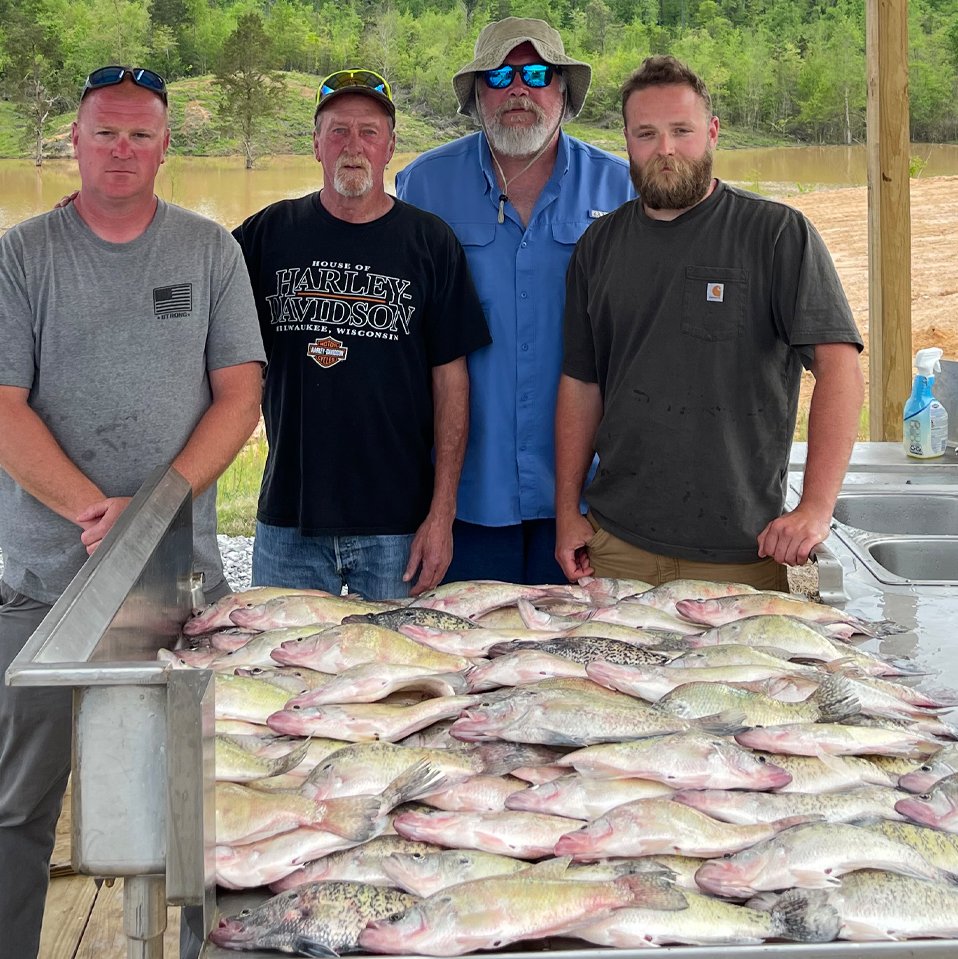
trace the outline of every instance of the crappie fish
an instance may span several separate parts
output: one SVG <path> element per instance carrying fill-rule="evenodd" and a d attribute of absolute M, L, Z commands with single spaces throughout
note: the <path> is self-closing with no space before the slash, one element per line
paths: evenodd
<path fill-rule="evenodd" d="M 395 885 L 417 896 L 426 897 L 446 888 L 460 883 L 488 877 L 512 875 L 528 868 L 528 862 L 508 856 L 475 850 L 443 849 L 433 852 L 394 853 L 383 862 L 383 870 Z"/>
<path fill-rule="evenodd" d="M 628 908 L 617 910 L 608 918 L 575 930 L 576 937 L 598 945 L 629 949 L 676 944 L 720 946 L 761 943 L 768 939 L 786 938 L 786 923 L 778 915 L 722 901 L 714 897 L 686 891 L 687 909 L 671 911 Z"/>
<path fill-rule="evenodd" d="M 638 602 L 675 614 L 676 610 L 675 605 L 677 601 L 685 599 L 705 599 L 758 592 L 755 588 L 746 584 L 731 582 L 720 582 L 690 579 L 678 579 L 654 587 L 635 597 Z"/>
<path fill-rule="evenodd" d="M 582 665 L 564 657 L 531 649 L 523 649 L 476 665 L 466 670 L 464 677 L 470 690 L 477 692 L 487 691 L 504 686 L 518 686 L 538 682 L 547 677 L 566 677 L 587 678 L 586 668 Z"/>
<path fill-rule="evenodd" d="M 437 673 L 460 672 L 472 664 L 467 659 L 442 653 L 391 630 L 368 624 L 351 624 L 328 628 L 310 637 L 282 644 L 273 651 L 272 658 L 276 662 L 310 667 L 328 673 L 339 673 L 353 666 L 369 663 L 380 663 L 421 666 Z"/>
<path fill-rule="evenodd" d="M 889 755 L 916 758 L 929 755 L 938 749 L 941 744 L 920 733 L 897 727 L 879 727 L 831 723 L 797 723 L 750 729 L 735 735 L 735 739 L 744 746 L 769 752 L 816 756 L 825 753 L 836 755 Z"/>
<path fill-rule="evenodd" d="M 294 749 L 280 756 L 266 758 L 247 748 L 240 737 L 217 735 L 215 741 L 215 780 L 242 783 L 284 774 L 299 765 L 305 757 L 309 743 L 304 741 Z"/>
<path fill-rule="evenodd" d="M 301 827 L 262 840 L 236 846 L 220 844 L 215 847 L 216 884 L 228 889 L 246 889 L 271 884 L 298 871 L 308 862 L 335 852 L 355 846 L 357 842 L 328 831 L 311 827 Z M 387 822 L 382 822 L 380 832 L 386 828 Z"/>
<path fill-rule="evenodd" d="M 858 941 L 898 941 L 914 938 L 953 938 L 958 936 L 958 891 L 955 887 L 872 869 L 866 869 L 846 875 L 840 884 L 826 890 L 793 889 L 783 894 L 773 908 L 783 921 L 788 935 L 806 941 L 829 941 L 835 938 Z"/>
<path fill-rule="evenodd" d="M 471 849 L 511 856 L 518 859 L 536 859 L 552 854 L 556 843 L 561 836 L 579 824 L 575 821 L 560 817 L 522 812 L 474 813 L 459 813 L 439 811 L 426 813 L 407 812 L 397 815 L 392 822 L 396 832 L 411 839 L 436 843 L 449 848 Z"/>
<path fill-rule="evenodd" d="M 760 891 L 785 889 L 793 887 L 822 888 L 838 884 L 840 877 L 860 869 L 879 868 L 916 878 L 942 882 L 950 882 L 950 874 L 932 865 L 912 847 L 860 826 L 843 823 L 822 823 L 814 822 L 795 826 L 728 857 L 710 860 L 695 873 L 696 882 L 703 890 L 725 897 L 746 898 Z"/>
<path fill-rule="evenodd" d="M 515 793 L 506 800 L 506 808 L 516 810 L 542 813 L 589 821 L 597 818 L 616 806 L 639 799 L 670 797 L 674 789 L 662 783 L 641 779 L 597 780 L 578 775 L 567 775 L 558 779 Z"/>
<path fill-rule="evenodd" d="M 229 594 L 217 601 L 193 613 L 192 617 L 183 625 L 183 631 L 188 637 L 235 625 L 230 618 L 231 611 L 245 606 L 260 604 L 274 598 L 294 595 L 303 593 L 317 596 L 330 595 L 320 590 L 301 590 L 273 587 L 258 587 Z"/>
<path fill-rule="evenodd" d="M 272 729 L 283 734 L 331 736 L 335 735 L 356 742 L 368 740 L 385 740 L 393 742 L 433 723 L 457 715 L 476 701 L 474 696 L 444 696 L 423 701 L 414 705 L 400 706 L 375 703 L 362 703 L 295 708 L 277 712 L 268 717 L 267 725 Z"/>
<path fill-rule="evenodd" d="M 271 885 L 272 891 L 276 893 L 312 882 L 350 881 L 382 886 L 395 885 L 393 878 L 384 871 L 384 861 L 393 854 L 422 855 L 438 852 L 442 848 L 434 844 L 418 842 L 395 835 L 380 835 L 360 844 L 308 862 L 303 867 Z"/>
<path fill-rule="evenodd" d="M 453 631 L 472 630 L 480 628 L 469 619 L 439 610 L 409 605 L 376 613 L 356 614 L 345 617 L 342 623 L 360 623 L 365 622 L 397 631 L 404 626 L 411 625 L 427 627 L 442 631 Z"/>
<path fill-rule="evenodd" d="M 443 783 L 443 775 L 425 760 L 403 773 L 378 795 L 345 797 L 326 800 L 313 800 L 301 795 L 259 792 L 237 784 L 221 783 L 216 786 L 216 839 L 220 845 L 235 845 L 254 842 L 303 826 L 309 826 L 336 834 L 354 841 L 364 841 L 379 833 L 381 819 L 396 805 L 435 790 Z"/>
<path fill-rule="evenodd" d="M 901 776 L 898 781 L 899 787 L 913 793 L 927 793 L 933 785 L 944 778 L 958 772 L 958 744 L 948 744 L 927 758 L 925 762 L 916 768 Z"/>
<path fill-rule="evenodd" d="M 247 721 L 265 725 L 268 715 L 284 708 L 295 694 L 263 680 L 226 673 L 216 673 L 214 677 L 214 714 L 217 719 L 231 719 Z"/>
<path fill-rule="evenodd" d="M 500 607 L 513 606 L 520 598 L 535 599 L 547 594 L 547 588 L 495 581 L 471 581 L 455 583 L 447 583 L 418 597 L 410 604 L 414 608 L 421 607 L 449 613 L 468 619 L 474 619 Z"/>
<path fill-rule="evenodd" d="M 488 812 L 505 811 L 509 797 L 529 789 L 529 784 L 517 778 L 508 776 L 484 776 L 480 775 L 447 787 L 440 791 L 421 796 L 421 802 L 436 809 L 454 812 Z"/>
<path fill-rule="evenodd" d="M 654 709 L 626 696 L 615 702 L 595 697 L 579 697 L 572 694 L 549 695 L 530 687 L 519 687 L 508 697 L 491 702 L 483 701 L 465 708 L 451 729 L 453 737 L 472 742 L 495 739 L 558 746 L 583 746 L 652 737 L 704 728 L 702 724 Z M 728 732 L 741 726 L 715 716 L 713 732 Z"/>
<path fill-rule="evenodd" d="M 321 594 L 307 595 L 298 594 L 278 597 L 259 603 L 248 603 L 234 608 L 229 614 L 232 624 L 262 630 L 310 625 L 339 625 L 345 616 L 382 611 L 391 607 L 387 604 Z"/>
<path fill-rule="evenodd" d="M 571 882 L 559 880 L 541 880 L 519 876 L 481 879 L 447 888 L 412 907 L 395 920 L 370 923 L 360 937 L 360 946 L 369 951 L 396 954 L 457 955 L 480 949 L 492 949 L 516 941 L 565 934 L 587 921 L 595 921 L 618 908 L 641 905 L 656 908 L 684 908 L 685 897 L 658 876 L 627 875 L 608 882 Z"/>
<path fill-rule="evenodd" d="M 862 786 L 845 792 L 823 793 L 760 792 L 733 790 L 684 790 L 674 793 L 673 800 L 690 806 L 716 819 L 741 825 L 775 821 L 791 816 L 819 817 L 828 822 L 855 822 L 861 819 L 875 817 L 890 819 L 903 819 L 894 806 L 902 797 L 901 791 L 887 786 Z"/>
<path fill-rule="evenodd" d="M 774 789 L 787 785 L 792 777 L 785 770 L 727 739 L 695 733 L 685 733 L 629 742 L 598 745 L 575 751 L 555 761 L 557 765 L 574 767 L 579 773 L 597 778 L 644 778 L 662 782 L 675 788 L 709 788 Z"/>
<path fill-rule="evenodd" d="M 803 722 L 840 722 L 859 712 L 859 704 L 842 677 L 833 676 L 826 679 L 808 699 L 798 703 L 785 703 L 762 694 L 749 691 L 721 682 L 690 682 L 675 687 L 658 700 L 657 708 L 687 719 L 696 719 L 718 713 L 733 711 L 741 715 L 741 724 L 748 726 L 784 725 Z M 697 674 L 703 670 L 692 670 Z"/>
<path fill-rule="evenodd" d="M 599 660 L 588 664 L 585 668 L 588 677 L 598 683 L 650 702 L 656 702 L 678 686 L 694 681 L 698 683 L 721 683 L 728 684 L 768 679 L 782 675 L 779 667 L 770 667 L 759 665 L 715 667 L 703 667 L 695 670 L 695 677 L 688 676 L 689 670 L 675 669 L 669 666 L 634 666 L 620 665 Z"/>
<path fill-rule="evenodd" d="M 919 825 L 909 822 L 878 819 L 877 821 L 862 823 L 865 828 L 879 832 L 889 838 L 910 846 L 917 851 L 930 863 L 950 873 L 958 875 L 958 836 L 938 829 Z"/>
<path fill-rule="evenodd" d="M 691 622 L 711 626 L 718 626 L 748 617 L 762 615 L 786 615 L 796 617 L 806 622 L 822 624 L 838 623 L 852 627 L 856 631 L 872 637 L 876 632 L 867 624 L 855 617 L 829 606 L 777 593 L 756 592 L 745 594 L 698 600 L 689 599 L 679 600 L 676 604 L 677 613 Z"/>
<path fill-rule="evenodd" d="M 757 755 L 787 771 L 792 777 L 791 782 L 778 788 L 778 792 L 825 793 L 839 792 L 865 785 L 896 786 L 898 776 L 884 769 L 874 761 L 877 757 L 839 756 L 822 753 L 817 756 L 804 756 L 773 753 L 757 753 Z"/>
<path fill-rule="evenodd" d="M 281 893 L 254 908 L 244 910 L 239 915 L 220 919 L 219 927 L 211 931 L 209 939 L 222 948 L 242 950 L 271 950 L 317 956 L 337 956 L 357 949 L 359 935 L 369 922 L 386 918 L 402 912 L 419 900 L 407 893 L 363 883 L 338 881 L 309 883 Z"/>
<path fill-rule="evenodd" d="M 935 783 L 927 793 L 909 796 L 900 800 L 896 805 L 896 810 L 914 822 L 953 833 L 958 833 L 958 773 L 946 777 Z"/>
<path fill-rule="evenodd" d="M 779 615 L 755 615 L 732 621 L 689 637 L 688 644 L 694 647 L 729 644 L 778 649 L 789 654 L 789 658 L 798 658 L 828 662 L 842 658 L 843 653 L 813 625 L 793 616 Z"/>
<path fill-rule="evenodd" d="M 291 698 L 286 708 L 317 706 L 329 704 L 366 703 L 379 701 L 400 690 L 416 690 L 435 696 L 454 696 L 466 690 L 465 680 L 458 673 L 437 673 L 428 667 L 390 664 L 386 663 L 363 663 L 328 677 L 328 681 Z"/>
<path fill-rule="evenodd" d="M 482 658 L 486 656 L 489 649 L 501 643 L 521 639 L 538 638 L 559 635 L 555 633 L 546 634 L 524 629 L 495 629 L 478 627 L 470 630 L 440 630 L 429 626 L 413 625 L 405 625 L 399 628 L 402 634 L 436 650 L 453 655 Z"/>
<path fill-rule="evenodd" d="M 536 641 L 517 640 L 495 644 L 488 649 L 487 654 L 491 659 L 521 650 L 533 650 L 563 657 L 584 665 L 599 659 L 613 663 L 629 665 L 660 665 L 669 661 L 669 656 L 644 647 L 614 639 L 592 636 L 577 636 Z"/>
<path fill-rule="evenodd" d="M 579 829 L 562 836 L 555 844 L 555 856 L 571 855 L 575 860 L 592 860 L 612 856 L 653 856 L 657 854 L 674 854 L 705 858 L 736 852 L 775 835 L 779 831 L 805 820 L 801 817 L 744 826 L 719 821 L 695 809 L 664 799 L 642 799 L 620 805 Z"/>

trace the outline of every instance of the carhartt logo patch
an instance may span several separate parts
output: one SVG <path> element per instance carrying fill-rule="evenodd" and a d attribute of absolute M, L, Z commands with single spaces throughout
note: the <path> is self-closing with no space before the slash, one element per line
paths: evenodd
<path fill-rule="evenodd" d="M 153 289 L 154 314 L 159 317 L 172 318 L 189 316 L 192 311 L 192 283 L 185 283 Z"/>
<path fill-rule="evenodd" d="M 707 287 L 707 301 L 720 303 L 724 301 L 724 283 L 709 283 Z"/>
<path fill-rule="evenodd" d="M 328 337 L 323 339 L 319 339 L 308 345 L 307 354 L 313 360 L 322 368 L 330 368 L 347 359 L 348 349 L 341 341 Z"/>

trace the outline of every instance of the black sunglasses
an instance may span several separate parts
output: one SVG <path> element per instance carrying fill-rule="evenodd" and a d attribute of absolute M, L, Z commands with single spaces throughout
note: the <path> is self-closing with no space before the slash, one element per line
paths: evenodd
<path fill-rule="evenodd" d="M 518 73 L 524 85 L 531 88 L 544 88 L 549 86 L 556 71 L 553 66 L 539 63 L 516 66 L 506 64 L 498 68 L 484 71 L 482 75 L 488 87 L 495 89 L 506 89 L 512 84 L 514 77 Z"/>
<path fill-rule="evenodd" d="M 119 84 L 128 76 L 134 83 L 158 95 L 166 106 L 168 101 L 165 79 L 162 76 L 148 69 L 113 65 L 98 68 L 86 77 L 80 100 L 91 90 Z"/>

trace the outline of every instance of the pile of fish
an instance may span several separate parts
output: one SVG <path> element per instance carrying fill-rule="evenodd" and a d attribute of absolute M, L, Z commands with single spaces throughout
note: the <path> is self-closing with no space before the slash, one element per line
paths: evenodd
<path fill-rule="evenodd" d="M 852 643 L 888 629 L 803 598 L 726 583 L 679 581 L 655 588 L 637 581 L 590 579 L 576 585 L 534 587 L 490 581 L 449 584 L 404 605 L 275 588 L 250 589 L 202 609 L 185 624 L 183 648 L 160 654 L 175 667 L 215 671 L 217 880 L 227 890 L 268 886 L 273 898 L 221 922 L 210 939 L 226 949 L 273 949 L 313 956 L 354 952 L 448 956 L 552 937 L 627 949 L 668 944 L 731 945 L 768 941 L 893 940 L 923 937 L 958 938 L 958 742 L 942 714 L 956 704 L 920 692 L 911 669 Z"/>

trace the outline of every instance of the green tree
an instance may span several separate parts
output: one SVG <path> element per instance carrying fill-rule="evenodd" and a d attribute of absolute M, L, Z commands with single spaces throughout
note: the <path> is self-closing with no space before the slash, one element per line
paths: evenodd
<path fill-rule="evenodd" d="M 3 90 L 10 98 L 21 126 L 22 141 L 30 150 L 36 166 L 41 166 L 43 161 L 43 147 L 48 119 L 54 107 L 62 99 L 60 94 L 63 77 L 62 51 L 56 26 L 40 2 L 29 0 L 5 10 L 4 31 L 2 36 Z"/>
<path fill-rule="evenodd" d="M 244 150 L 247 169 L 254 169 L 255 149 L 265 120 L 278 113 L 286 94 L 285 83 L 274 69 L 276 56 L 260 15 L 254 12 L 249 12 L 240 17 L 235 29 L 226 39 L 215 72 L 214 82 L 222 95 L 217 110 L 222 121 L 236 127 Z"/>

